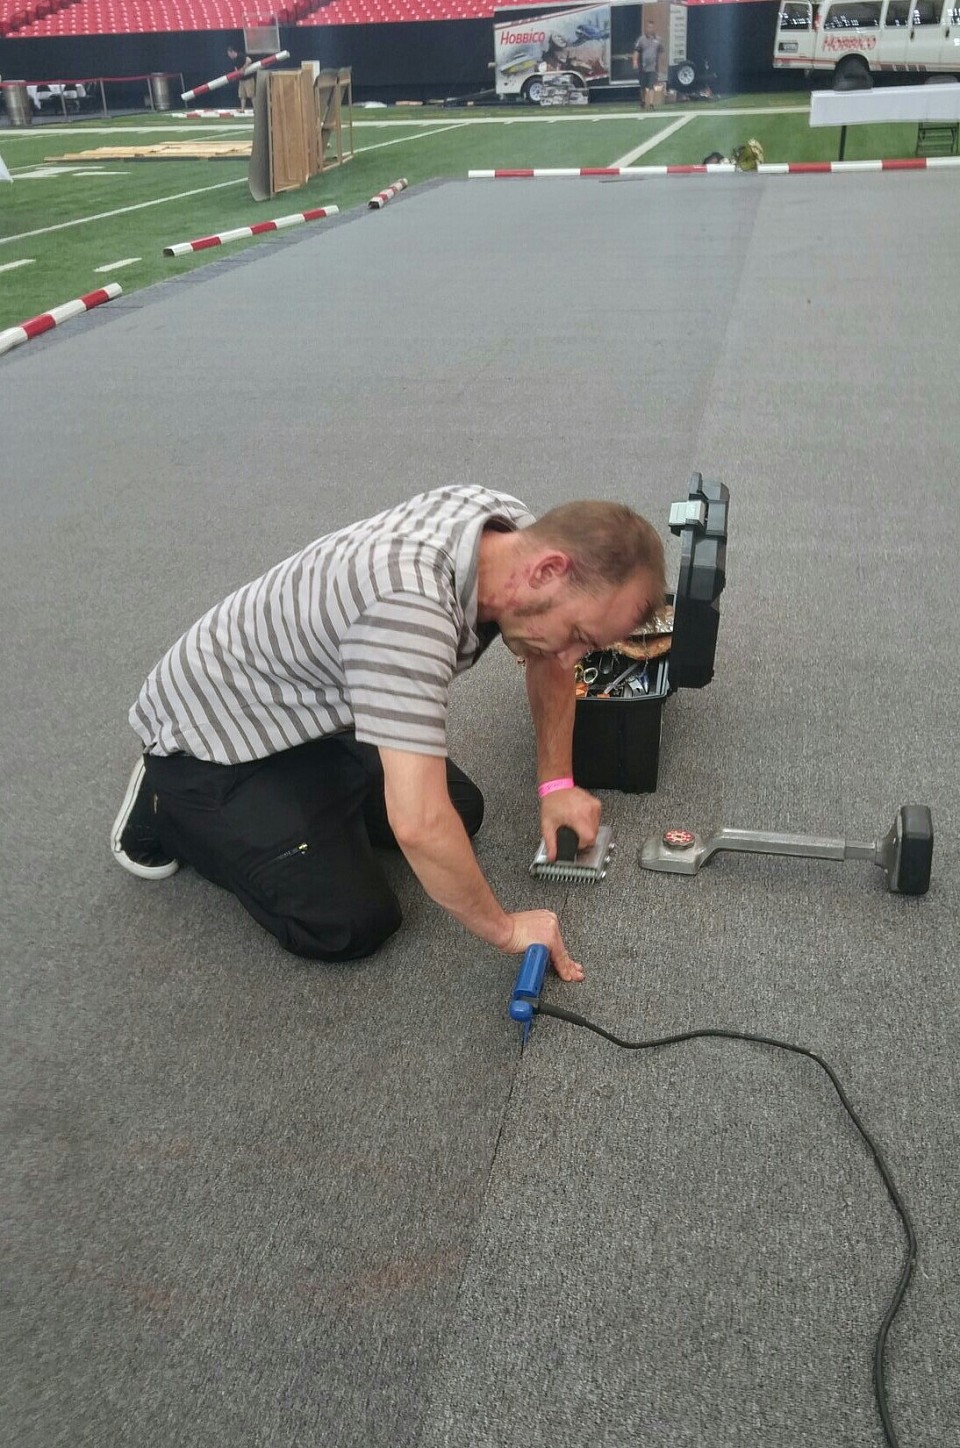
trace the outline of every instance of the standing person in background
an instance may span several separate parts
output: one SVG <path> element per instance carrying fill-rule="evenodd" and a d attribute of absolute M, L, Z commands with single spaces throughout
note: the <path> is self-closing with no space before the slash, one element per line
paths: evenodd
<path fill-rule="evenodd" d="M 239 111 L 245 112 L 248 100 L 252 109 L 256 83 L 256 75 L 246 77 L 241 77 L 238 83 L 238 91 Z M 240 70 L 244 69 L 253 63 L 252 57 L 247 54 L 244 49 L 232 46 L 227 48 L 227 55 L 231 62 L 231 70 Z"/>
<path fill-rule="evenodd" d="M 663 52 L 663 44 L 657 36 L 655 24 L 649 20 L 645 25 L 644 30 L 635 43 L 636 66 L 640 80 L 640 109 L 653 108 L 654 102 L 653 92 L 658 80 L 660 58 Z"/>

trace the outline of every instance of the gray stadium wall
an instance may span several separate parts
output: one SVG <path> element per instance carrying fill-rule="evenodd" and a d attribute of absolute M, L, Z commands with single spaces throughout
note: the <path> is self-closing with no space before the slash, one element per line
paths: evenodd
<path fill-rule="evenodd" d="M 355 100 L 440 99 L 478 93 L 492 86 L 492 21 L 483 20 L 347 26 L 281 28 L 281 42 L 295 61 L 318 60 L 324 67 L 352 67 Z M 225 47 L 239 40 L 238 30 L 33 38 L 0 40 L 0 70 L 7 79 L 58 80 L 131 76 L 163 71 L 183 74 L 187 89 L 223 74 L 228 67 Z M 747 4 L 703 5 L 690 8 L 688 19 L 688 56 L 699 63 L 708 58 L 724 90 L 771 87 L 782 79 L 770 66 L 778 0 L 760 0 Z M 107 104 L 114 108 L 138 104 L 144 87 L 131 87 L 128 101 L 120 88 L 112 88 Z M 227 101 L 233 94 L 227 87 L 207 102 Z"/>

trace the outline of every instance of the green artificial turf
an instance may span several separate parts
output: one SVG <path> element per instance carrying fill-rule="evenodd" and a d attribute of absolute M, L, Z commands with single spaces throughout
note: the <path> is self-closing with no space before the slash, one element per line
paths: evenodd
<path fill-rule="evenodd" d="M 839 130 L 809 128 L 807 95 L 742 96 L 711 103 L 666 107 L 651 115 L 641 115 L 633 102 L 541 111 L 525 106 L 354 110 L 354 158 L 298 189 L 257 204 L 249 196 L 246 159 L 70 162 L 49 163 L 47 158 L 97 147 L 190 138 L 213 140 L 252 136 L 250 124 L 192 122 L 154 114 L 0 130 L 0 152 L 14 176 L 14 185 L 0 185 L 0 330 L 116 280 L 128 293 L 253 245 L 269 246 L 277 234 L 232 243 L 180 258 L 164 258 L 163 246 L 330 204 L 344 211 L 359 207 L 400 176 L 414 185 L 437 177 L 465 177 L 469 169 L 577 167 L 621 164 L 641 146 L 648 147 L 629 165 L 696 164 L 714 150 L 727 155 L 748 139 L 758 139 L 768 162 L 834 160 L 838 156 Z M 845 159 L 909 157 L 915 152 L 915 125 L 850 127 Z M 130 258 L 140 259 L 116 271 L 98 272 L 95 268 Z M 3 271 L 6 264 L 27 259 L 30 264 Z M 731 114 L 746 108 L 757 114 Z"/>

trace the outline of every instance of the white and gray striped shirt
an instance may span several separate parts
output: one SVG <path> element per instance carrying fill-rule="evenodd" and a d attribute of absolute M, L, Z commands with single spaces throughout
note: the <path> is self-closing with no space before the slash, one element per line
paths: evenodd
<path fill-rule="evenodd" d="M 525 505 L 508 495 L 473 486 L 450 486 L 417 496 L 396 507 L 318 539 L 216 605 L 177 641 L 150 674 L 130 712 L 130 722 L 150 754 L 182 753 L 224 765 L 247 762 L 351 728 L 359 741 L 431 755 L 445 755 L 448 694 L 453 677 L 471 666 L 498 630 L 477 624 L 477 566 L 482 529 L 491 522 L 512 531 L 535 521 Z"/>

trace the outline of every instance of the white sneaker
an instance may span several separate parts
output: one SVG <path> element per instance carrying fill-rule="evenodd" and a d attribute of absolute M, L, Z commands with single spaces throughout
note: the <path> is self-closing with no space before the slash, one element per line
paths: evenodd
<path fill-rule="evenodd" d="M 162 879 L 170 876 L 178 870 L 180 863 L 165 851 L 156 832 L 155 798 L 145 787 L 145 766 L 141 755 L 133 769 L 121 807 L 112 828 L 111 845 L 114 857 L 121 866 L 131 873 L 145 879 Z"/>

